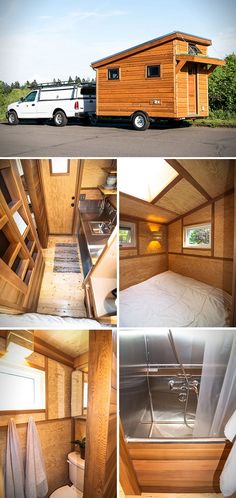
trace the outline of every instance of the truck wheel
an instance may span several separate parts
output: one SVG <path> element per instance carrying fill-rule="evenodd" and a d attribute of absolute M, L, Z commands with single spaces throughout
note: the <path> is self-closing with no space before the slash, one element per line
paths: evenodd
<path fill-rule="evenodd" d="M 95 115 L 91 115 L 89 118 L 89 122 L 91 126 L 96 126 L 98 122 L 98 117 L 94 114 Z"/>
<path fill-rule="evenodd" d="M 54 122 L 55 126 L 61 127 L 66 125 L 68 121 L 68 120 L 65 114 L 62 110 L 57 110 L 59 111 L 56 111 L 53 117 Z"/>
<path fill-rule="evenodd" d="M 13 110 L 8 113 L 8 123 L 11 125 L 17 125 L 19 124 L 19 120 L 16 112 Z"/>
<path fill-rule="evenodd" d="M 141 112 L 137 111 L 132 117 L 132 124 L 135 130 L 140 131 L 144 131 L 148 129 L 150 125 L 150 121 L 147 115 L 144 113 L 140 111 Z"/>

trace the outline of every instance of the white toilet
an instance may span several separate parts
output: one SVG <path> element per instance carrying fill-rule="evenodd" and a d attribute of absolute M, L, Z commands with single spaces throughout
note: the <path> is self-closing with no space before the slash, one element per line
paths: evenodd
<path fill-rule="evenodd" d="M 82 498 L 83 496 L 84 476 L 84 472 L 85 460 L 81 459 L 80 454 L 75 452 L 68 453 L 69 473 L 69 478 L 72 483 L 72 487 L 67 485 L 59 488 L 53 492 L 50 496 L 50 498 Z"/>

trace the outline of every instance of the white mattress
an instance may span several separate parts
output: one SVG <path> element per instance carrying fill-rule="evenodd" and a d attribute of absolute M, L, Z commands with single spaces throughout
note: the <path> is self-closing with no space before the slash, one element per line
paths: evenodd
<path fill-rule="evenodd" d="M 167 271 L 138 284 L 130 287 L 120 292 L 120 326 L 125 327 L 151 327 L 168 326 L 185 327 L 189 326 L 204 327 L 208 326 L 215 327 L 230 326 L 230 313 L 232 302 L 231 296 L 226 292 L 191 278 L 180 275 L 171 271 Z"/>
<path fill-rule="evenodd" d="M 46 329 L 72 329 L 76 330 L 79 329 L 83 330 L 94 329 L 107 328 L 107 326 L 93 319 L 64 317 L 50 315 L 46 315 L 37 313 L 27 313 L 25 314 L 16 315 L 4 314 L 0 314 L 0 328 L 13 328 Z"/>

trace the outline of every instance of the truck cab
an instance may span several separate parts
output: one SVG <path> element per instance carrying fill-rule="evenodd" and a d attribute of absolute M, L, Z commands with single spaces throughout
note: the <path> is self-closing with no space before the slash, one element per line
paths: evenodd
<path fill-rule="evenodd" d="M 75 84 L 62 84 L 58 85 L 47 83 L 49 84 L 40 84 L 17 102 L 11 103 L 8 107 L 6 115 L 10 125 L 17 125 L 21 119 L 51 119 L 56 126 L 63 126 L 67 124 L 69 118 L 92 119 L 96 112 L 96 89 L 95 84 L 89 84 L 87 83 L 79 85 Z"/>

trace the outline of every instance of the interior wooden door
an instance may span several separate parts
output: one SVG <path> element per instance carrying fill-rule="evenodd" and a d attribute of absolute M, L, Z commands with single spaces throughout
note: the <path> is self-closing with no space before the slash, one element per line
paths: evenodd
<path fill-rule="evenodd" d="M 78 184 L 80 162 L 76 160 L 68 160 L 68 168 L 66 173 L 53 173 L 50 160 L 40 160 L 41 168 L 41 173 L 43 185 L 49 230 L 49 234 L 65 235 L 69 235 L 73 233 L 73 225 L 75 210 L 77 208 L 76 203 Z"/>
<path fill-rule="evenodd" d="M 197 65 L 198 64 L 189 62 L 188 65 L 188 99 L 189 115 L 193 115 L 197 114 L 198 111 L 197 106 Z"/>

